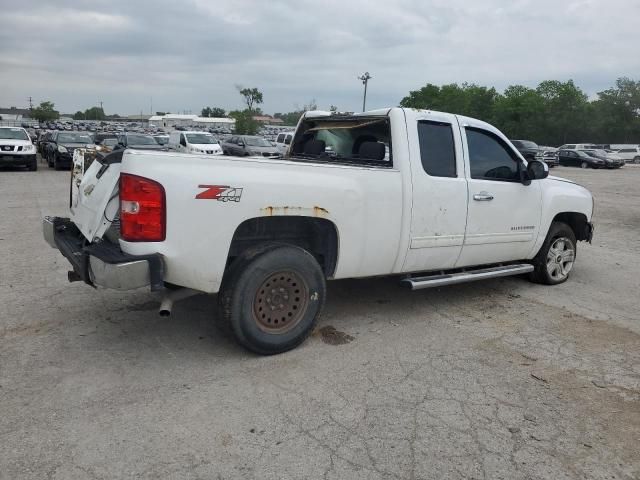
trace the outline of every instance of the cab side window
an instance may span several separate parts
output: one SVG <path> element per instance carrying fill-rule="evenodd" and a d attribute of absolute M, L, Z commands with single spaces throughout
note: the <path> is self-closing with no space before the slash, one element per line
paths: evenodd
<path fill-rule="evenodd" d="M 423 168 L 428 175 L 438 177 L 456 177 L 456 163 L 455 146 L 452 128 L 451 124 L 431 121 L 418 121 L 418 133 L 420 152 Z"/>
<path fill-rule="evenodd" d="M 186 147 L 187 143 L 186 144 L 186 139 L 184 135 L 185 134 L 180 134 L 180 145 L 181 145 Z"/>
<path fill-rule="evenodd" d="M 492 133 L 481 129 L 466 127 L 466 134 L 469 153 L 470 172 L 471 178 L 478 179 L 501 181 L 520 181 L 519 168 L 520 160 L 513 150 L 512 151 L 504 141 Z"/>
<path fill-rule="evenodd" d="M 283 134 L 279 134 L 277 137 L 276 142 L 279 143 L 283 143 L 284 141 L 284 139 L 285 135 Z"/>

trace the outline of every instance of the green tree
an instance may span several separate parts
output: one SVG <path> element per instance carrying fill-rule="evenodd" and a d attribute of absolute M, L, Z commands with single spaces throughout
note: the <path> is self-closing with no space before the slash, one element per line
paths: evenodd
<path fill-rule="evenodd" d="M 545 134 L 545 110 L 544 99 L 536 90 L 520 85 L 508 86 L 503 95 L 496 97 L 494 108 L 493 122 L 508 136 L 513 139 L 536 139 L 542 142 Z"/>
<path fill-rule="evenodd" d="M 244 88 L 240 85 L 236 86 L 236 87 L 243 98 L 244 96 L 244 101 L 247 106 L 247 108 L 250 112 L 254 112 L 254 105 L 263 104 L 263 94 L 256 88 Z"/>
<path fill-rule="evenodd" d="M 638 143 L 640 139 L 640 81 L 636 81 L 623 77 L 616 80 L 616 86 L 598 93 L 598 99 L 591 103 L 591 110 L 589 116 L 592 120 L 593 134 L 597 142 L 604 143 Z"/>
<path fill-rule="evenodd" d="M 78 111 L 73 115 L 73 119 L 76 120 L 85 120 L 85 116 L 83 112 L 82 111 Z"/>
<path fill-rule="evenodd" d="M 257 133 L 260 127 L 259 123 L 253 119 L 254 112 L 248 109 L 241 111 L 233 111 L 229 112 L 229 117 L 235 119 L 235 133 L 241 135 L 253 135 Z"/>
<path fill-rule="evenodd" d="M 226 117 L 227 115 L 226 110 L 222 108 L 218 107 L 205 107 L 202 111 L 201 116 L 206 117 L 212 117 L 217 118 Z"/>
<path fill-rule="evenodd" d="M 44 101 L 39 104 L 39 106 L 33 109 L 31 113 L 31 117 L 41 122 L 55 120 L 59 118 L 59 112 L 54 109 L 54 103 L 48 101 Z"/>
<path fill-rule="evenodd" d="M 84 111 L 84 116 L 86 120 L 103 120 L 107 117 L 106 116 L 102 108 L 98 107 L 92 107 Z"/>

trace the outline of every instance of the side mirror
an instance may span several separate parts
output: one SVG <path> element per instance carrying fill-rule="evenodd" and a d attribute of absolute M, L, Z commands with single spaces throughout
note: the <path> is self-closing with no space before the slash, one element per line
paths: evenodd
<path fill-rule="evenodd" d="M 544 162 L 537 160 L 532 160 L 528 162 L 527 169 L 527 175 L 528 179 L 533 180 L 538 180 L 542 179 L 547 178 L 549 174 L 549 170 L 548 165 Z"/>
<path fill-rule="evenodd" d="M 239 143 L 238 141 L 238 146 L 243 147 L 245 146 L 245 143 L 241 141 Z"/>

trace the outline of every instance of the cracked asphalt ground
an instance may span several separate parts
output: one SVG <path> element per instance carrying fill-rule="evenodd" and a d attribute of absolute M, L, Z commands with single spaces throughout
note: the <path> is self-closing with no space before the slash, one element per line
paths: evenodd
<path fill-rule="evenodd" d="M 640 479 L 640 241 L 640 167 L 628 166 L 615 172 L 557 168 L 553 173 L 585 183 L 596 195 L 596 234 L 593 245 L 579 244 L 577 263 L 569 283 L 547 288 L 517 277 L 417 292 L 403 291 L 394 279 L 331 282 L 321 328 L 299 349 L 276 357 L 257 357 L 236 346 L 228 330 L 214 322 L 214 297 L 199 296 L 176 305 L 172 318 L 158 318 L 156 297 L 144 291 L 124 293 L 100 290 L 66 280 L 67 261 L 41 239 L 40 220 L 44 214 L 65 214 L 69 172 L 56 172 L 43 167 L 36 173 L 0 170 L 0 479 L 245 479 L 502 479 Z"/>

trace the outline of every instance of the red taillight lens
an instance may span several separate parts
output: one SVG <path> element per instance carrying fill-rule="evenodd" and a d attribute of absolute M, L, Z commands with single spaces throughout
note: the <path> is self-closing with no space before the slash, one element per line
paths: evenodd
<path fill-rule="evenodd" d="M 120 224 L 121 238 L 126 241 L 135 242 L 151 242 L 164 241 L 166 234 L 166 211 L 165 192 L 163 186 L 159 183 L 143 177 L 127 174 L 121 174 L 119 191 L 120 197 Z"/>

